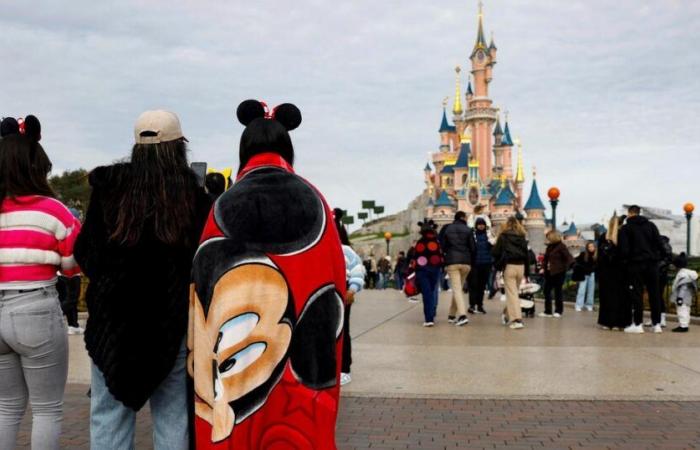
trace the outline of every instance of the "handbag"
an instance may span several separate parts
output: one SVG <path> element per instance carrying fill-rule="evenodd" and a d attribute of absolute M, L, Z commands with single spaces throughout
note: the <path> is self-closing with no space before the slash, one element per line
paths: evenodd
<path fill-rule="evenodd" d="M 414 297 L 420 294 L 420 291 L 417 285 L 416 280 L 416 276 L 415 272 L 414 272 L 406 276 L 404 286 L 404 294 L 408 297 Z"/>

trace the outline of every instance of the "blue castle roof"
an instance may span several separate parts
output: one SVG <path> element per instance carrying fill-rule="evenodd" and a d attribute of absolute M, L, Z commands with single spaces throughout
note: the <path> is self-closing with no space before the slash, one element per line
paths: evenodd
<path fill-rule="evenodd" d="M 426 163 L 426 165 L 424 169 L 424 171 L 430 171 L 432 170 L 429 163 Z"/>
<path fill-rule="evenodd" d="M 467 95 L 473 95 L 473 89 L 472 91 L 471 81 L 468 82 L 467 92 L 466 90 Z"/>
<path fill-rule="evenodd" d="M 454 202 L 450 199 L 446 191 L 444 190 L 443 190 L 435 204 L 435 206 L 448 206 L 452 207 L 454 206 Z"/>
<path fill-rule="evenodd" d="M 570 236 L 576 236 L 578 235 L 578 231 L 576 226 L 573 220 L 569 227 L 566 231 L 564 231 L 563 235 L 567 237 Z"/>
<path fill-rule="evenodd" d="M 513 146 L 513 142 L 510 134 L 509 125 L 506 121 L 504 131 L 504 135 L 502 139 L 502 145 L 507 146 Z"/>
<path fill-rule="evenodd" d="M 492 197 L 497 195 L 501 188 L 501 182 L 497 179 L 493 179 L 488 186 L 488 191 L 489 193 Z"/>
<path fill-rule="evenodd" d="M 454 126 L 450 126 L 447 120 L 447 117 L 445 108 L 443 108 L 443 114 L 439 132 L 447 132 L 454 131 L 455 127 Z"/>
<path fill-rule="evenodd" d="M 447 174 L 454 173 L 454 166 L 452 165 L 447 165 L 441 170 L 441 174 Z"/>
<path fill-rule="evenodd" d="M 507 183 L 505 187 L 500 191 L 496 200 L 495 205 L 499 206 L 503 206 L 512 205 L 515 195 Z"/>
<path fill-rule="evenodd" d="M 533 180 L 529 198 L 524 207 L 524 211 L 535 210 L 545 210 L 545 207 L 540 197 L 537 186 L 536 181 L 537 180 Z"/>
<path fill-rule="evenodd" d="M 457 160 L 453 168 L 468 168 L 468 164 L 471 150 L 469 143 L 462 143 L 459 155 Z"/>

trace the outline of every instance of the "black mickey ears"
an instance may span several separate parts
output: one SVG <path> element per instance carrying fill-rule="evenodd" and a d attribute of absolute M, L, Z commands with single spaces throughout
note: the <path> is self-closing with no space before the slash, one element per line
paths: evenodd
<path fill-rule="evenodd" d="M 273 118 L 282 124 L 288 132 L 289 131 L 294 130 L 301 124 L 302 118 L 299 108 L 292 104 L 288 103 L 285 103 L 278 106 L 274 109 L 272 114 Z"/>
<path fill-rule="evenodd" d="M 265 108 L 259 101 L 250 99 L 244 101 L 238 106 L 237 111 L 237 117 L 240 123 L 247 127 L 255 118 L 265 118 Z"/>
<path fill-rule="evenodd" d="M 259 101 L 250 99 L 242 102 L 237 109 L 237 117 L 240 123 L 247 126 L 254 120 L 258 118 L 266 118 L 275 120 L 285 127 L 288 132 L 295 129 L 300 125 L 302 119 L 300 110 L 294 105 L 289 103 L 285 103 L 278 106 L 269 114 L 266 110 L 266 105 Z"/>

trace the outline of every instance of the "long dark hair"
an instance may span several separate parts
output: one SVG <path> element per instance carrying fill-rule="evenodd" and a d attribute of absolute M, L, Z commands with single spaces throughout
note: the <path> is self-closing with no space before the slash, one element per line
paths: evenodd
<path fill-rule="evenodd" d="M 241 136 L 239 156 L 241 169 L 245 166 L 252 157 L 258 154 L 269 152 L 278 154 L 284 158 L 290 165 L 294 165 L 294 149 L 289 134 L 283 125 L 275 120 L 270 120 L 262 118 L 257 118 L 248 125 Z"/>
<path fill-rule="evenodd" d="M 11 135 L 0 140 L 0 200 L 9 197 L 13 198 L 26 195 L 39 195 L 51 197 L 57 197 L 48 182 L 47 177 L 53 165 L 42 147 L 38 142 L 20 135 Z"/>
<path fill-rule="evenodd" d="M 196 196 L 197 181 L 196 176 L 187 163 L 187 147 L 183 138 L 172 141 L 154 144 L 135 144 L 132 150 L 129 174 L 119 187 L 123 191 L 115 199 L 114 209 L 118 210 L 111 239 L 124 244 L 136 244 L 140 239 L 147 225 L 151 229 L 157 239 L 167 244 L 188 244 L 198 236 L 192 236 Z"/>

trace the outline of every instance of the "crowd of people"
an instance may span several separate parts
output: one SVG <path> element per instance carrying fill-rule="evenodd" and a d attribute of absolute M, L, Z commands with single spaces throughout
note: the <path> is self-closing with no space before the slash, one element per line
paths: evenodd
<path fill-rule="evenodd" d="M 641 214 L 641 208 L 633 204 L 624 217 L 615 215 L 597 241 L 589 241 L 575 258 L 563 240 L 560 232 L 553 229 L 546 232 L 546 250 L 539 258 L 529 247 L 526 232 L 517 216 L 509 217 L 496 236 L 491 233 L 489 219 L 479 212 L 469 217 L 462 211 L 456 212 L 453 223 L 445 225 L 438 232 L 436 223 L 427 219 L 419 223 L 420 237 L 409 250 L 403 275 L 406 280 L 414 276 L 424 304 L 424 327 L 434 327 L 441 279 L 448 280 L 451 293 L 447 322 L 459 326 L 469 324 L 468 314 L 486 314 L 482 301 L 487 294 L 490 299 L 500 290 L 506 304 L 502 316 L 503 323 L 513 329 L 524 329 L 523 312 L 534 311 L 532 288 L 544 290 L 544 310 L 537 315 L 541 318 L 562 318 L 564 311 L 564 290 L 567 279 L 577 283 L 574 310 L 593 312 L 597 291 L 599 296 L 598 323 L 601 329 L 622 331 L 634 334 L 644 333 L 644 326 L 650 327 L 654 333 L 661 333 L 666 326 L 666 304 L 663 298 L 670 267 L 674 266 L 677 272 L 668 297 L 676 306 L 679 324 L 672 332 L 687 332 L 691 307 L 697 294 L 697 273 L 687 268 L 688 261 L 685 253 L 673 255 L 668 238 L 660 234 L 656 226 Z M 651 313 L 650 320 L 643 324 L 645 291 Z"/>
<path fill-rule="evenodd" d="M 301 124 L 301 111 L 290 103 L 271 109 L 261 102 L 249 100 L 238 105 L 237 116 L 244 128 L 239 146 L 239 169 L 234 183 L 217 173 L 203 176 L 187 164 L 188 143 L 176 114 L 163 110 L 146 111 L 137 118 L 129 160 L 91 170 L 88 180 L 92 191 L 84 218 L 64 205 L 47 180 L 53 164 L 42 146 L 39 119 L 29 115 L 23 120 L 3 119 L 0 129 L 0 395 L 0 450 L 15 449 L 19 426 L 29 402 L 32 409 L 31 447 L 36 450 L 58 449 L 68 368 L 68 334 L 83 334 L 91 363 L 90 424 L 91 449 L 101 450 L 133 448 L 136 415 L 148 402 L 153 420 L 153 444 L 155 449 L 263 448 L 283 436 L 295 448 L 333 448 L 340 385 L 350 382 L 351 354 L 348 323 L 354 296 L 364 285 L 364 269 L 341 224 L 341 210 L 332 211 L 318 190 L 294 172 L 294 149 L 289 133 Z M 88 279 L 86 329 L 78 324 L 77 306 L 82 274 Z"/>

